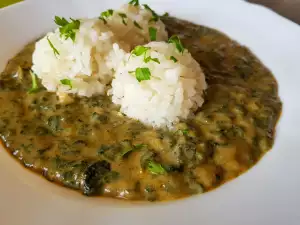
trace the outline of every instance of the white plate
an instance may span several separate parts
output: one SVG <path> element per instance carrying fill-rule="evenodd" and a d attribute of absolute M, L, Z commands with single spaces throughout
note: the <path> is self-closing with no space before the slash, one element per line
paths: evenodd
<path fill-rule="evenodd" d="M 7 225 L 78 225 L 86 224 L 125 225 L 154 225 L 195 224 L 212 225 L 227 224 L 234 225 L 299 224 L 300 218 L 300 182 L 299 178 L 300 166 L 300 135 L 299 131 L 300 119 L 300 108 L 298 102 L 300 95 L 300 89 L 298 85 L 300 81 L 300 27 L 268 10 L 239 0 L 206 0 L 152 0 L 147 2 L 160 13 L 167 11 L 172 15 L 221 30 L 234 39 L 247 46 L 270 68 L 275 75 L 279 83 L 280 95 L 283 102 L 283 111 L 277 131 L 277 138 L 273 149 L 250 171 L 212 192 L 182 200 L 164 203 L 144 204 L 129 203 L 98 198 L 87 198 L 73 191 L 54 185 L 25 169 L 1 148 L 0 152 L 0 224 Z M 70 17 L 89 17 L 98 16 L 100 12 L 108 8 L 118 7 L 122 2 L 118 0 L 63 0 L 28 0 L 22 3 L 0 10 L 0 71 L 8 60 L 27 43 L 54 27 L 53 19 L 54 15 Z"/>

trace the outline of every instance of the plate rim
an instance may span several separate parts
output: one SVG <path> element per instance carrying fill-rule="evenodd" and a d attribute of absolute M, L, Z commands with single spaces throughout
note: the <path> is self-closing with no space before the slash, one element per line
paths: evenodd
<path fill-rule="evenodd" d="M 177 212 L 178 208 L 184 207 L 185 209 L 183 211 L 188 214 L 189 211 L 187 209 L 192 205 L 198 205 L 198 201 L 200 197 L 199 197 L 194 197 L 196 196 L 186 199 L 168 203 L 169 202 L 163 203 L 159 203 L 155 205 L 148 206 L 142 206 L 135 207 L 137 206 L 129 207 L 121 207 L 122 212 L 121 215 L 128 221 L 136 221 L 129 218 L 126 213 L 133 215 L 132 209 L 149 219 L 152 218 L 145 214 L 144 209 L 148 209 L 149 207 L 154 210 L 158 215 L 162 217 L 164 216 L 163 212 L 168 211 L 168 213 L 173 212 Z M 240 9 L 247 10 L 251 10 L 256 12 L 261 15 L 262 13 L 265 17 L 278 18 L 274 20 L 283 25 L 289 27 L 288 29 L 293 30 L 292 34 L 299 35 L 295 37 L 300 37 L 300 26 L 289 20 L 279 15 L 263 6 L 256 5 L 248 2 L 237 0 L 232 0 L 230 4 L 234 3 L 239 5 Z M 37 4 L 41 4 L 42 0 L 33 0 L 29 1 L 20 2 L 15 4 L 4 8 L 0 10 L 0 23 L 1 19 L 5 13 L 1 12 L 5 12 L 9 14 L 13 11 L 22 9 L 24 7 Z M 207 200 L 212 195 L 221 196 L 224 189 L 229 190 L 233 190 L 238 191 L 238 187 L 235 187 L 235 182 L 231 181 L 219 188 L 202 196 L 201 197 L 202 198 Z M 234 224 L 238 224 L 235 222 L 245 222 L 245 224 L 250 224 L 253 222 L 258 222 L 255 224 L 264 224 L 261 222 L 268 222 L 273 220 L 270 220 L 271 212 L 268 212 L 268 218 L 263 218 L 261 214 L 258 214 L 261 216 L 255 220 L 255 218 L 250 221 L 243 221 L 241 217 L 237 220 L 233 220 Z M 284 214 L 286 216 L 290 216 L 294 219 L 288 224 L 296 224 L 296 219 L 299 218 L 295 211 L 291 211 Z M 91 204 L 85 200 L 81 199 L 77 205 L 78 209 L 82 209 L 81 204 L 86 206 L 90 208 L 92 207 L 87 205 Z M 288 110 L 287 112 L 289 113 L 291 108 L 290 105 L 286 105 L 285 104 L 285 100 L 287 104 L 289 104 L 290 98 L 286 97 L 288 98 L 284 98 L 283 105 L 284 103 L 284 110 Z M 213 216 L 214 211 L 213 209 L 215 206 L 215 210 L 221 210 L 220 207 L 214 205 L 209 206 L 213 208 L 207 211 L 210 216 Z M 158 224 L 171 224 L 172 221 L 166 218 L 161 221 L 158 221 Z M 121 212 L 114 204 L 108 206 L 110 210 Z M 211 223 L 215 221 L 205 220 L 206 224 L 221 224 L 222 221 L 218 221 L 215 223 Z M 189 221 L 189 218 L 185 218 L 183 215 L 183 218 L 179 218 L 178 221 L 183 222 Z M 238 180 L 245 180 L 244 176 L 249 173 L 248 172 L 234 180 L 240 179 Z M 226 217 L 222 222 L 227 222 L 232 221 L 231 219 Z M 95 225 L 97 222 L 97 217 L 93 217 L 96 218 L 90 222 Z M 225 32 L 230 38 L 233 31 L 227 31 L 229 32 Z M 64 204 L 70 204 L 70 202 L 74 203 L 73 201 L 69 201 L 63 200 Z M 168 3 L 173 2 L 172 0 L 163 0 L 162 2 Z M 269 65 L 273 63 L 266 60 L 265 64 Z M 250 171 L 257 167 L 263 167 L 259 165 L 255 165 Z M 253 52 L 257 55 L 260 55 L 259 50 Z M 285 216 L 285 218 L 277 220 L 278 221 L 287 221 Z M 258 163 L 259 164 L 263 162 L 261 161 L 265 161 L 266 156 Z M 221 4 L 219 0 L 214 0 L 211 2 L 217 2 Z M 103 207 L 96 207 L 93 202 L 93 207 L 99 208 L 103 209 Z M 296 196 L 296 200 L 300 200 L 300 196 Z M 119 221 L 113 218 L 112 222 L 117 222 Z M 297 112 L 300 112 L 299 107 L 296 107 Z M 300 48 L 295 51 L 300 53 Z M 188 2 L 196 2 L 192 0 L 188 0 Z M 297 64 L 291 63 L 287 65 L 295 65 Z M 300 204 L 292 203 L 300 207 Z M 93 216 L 96 216 L 96 214 L 93 210 Z M 57 197 L 53 197 L 53 202 L 56 198 L 57 201 Z M 295 72 L 300 71 L 299 67 Z M 160 1 L 156 0 L 154 2 L 158 3 Z M 278 66 L 278 71 L 282 72 Z M 280 83 L 279 86 L 279 91 L 281 94 L 280 87 Z M 295 93 L 300 93 L 300 91 L 295 91 Z M 300 182 L 296 184 L 300 187 Z M 0 215 L 4 211 L 0 210 Z M 197 218 L 195 213 L 193 218 Z M 111 222 L 106 219 L 103 221 Z M 212 24 L 212 28 L 214 28 L 213 26 L 217 24 Z M 299 78 L 294 81 L 300 81 Z M 280 121 L 278 125 L 282 124 L 280 119 Z M 0 157 L 3 152 L 0 151 Z M 45 2 L 44 0 L 45 4 L 51 4 Z M 269 199 L 265 200 L 269 202 Z M 221 205 L 227 205 L 223 203 Z M 238 207 L 235 204 L 234 207 Z M 300 167 L 296 168 L 299 170 Z M 106 210 L 105 212 L 110 213 Z M 0 29 L 2 25 L 0 24 Z M 88 1 L 92 2 L 93 0 Z M 286 91 L 286 88 L 283 90 Z M 219 191 L 220 188 L 222 191 Z M 271 154 L 267 154 L 268 156 Z M 58 0 L 55 1 L 58 2 Z M 53 4 L 55 3 L 50 3 Z M 1 47 L 1 42 L 0 45 Z M 1 192 L 0 195 L 1 197 Z M 0 208 L 1 209 L 1 205 Z"/>

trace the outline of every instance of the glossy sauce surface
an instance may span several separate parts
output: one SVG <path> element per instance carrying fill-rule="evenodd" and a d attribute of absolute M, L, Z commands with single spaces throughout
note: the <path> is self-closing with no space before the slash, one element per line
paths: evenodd
<path fill-rule="evenodd" d="M 280 114 L 282 105 L 278 96 L 277 83 L 273 76 L 250 51 L 218 31 L 173 18 L 167 17 L 163 19 L 170 35 L 178 34 L 185 46 L 200 64 L 205 72 L 208 88 L 205 94 L 205 104 L 196 112 L 194 117 L 177 125 L 176 131 L 157 130 L 146 126 L 137 121 L 128 118 L 118 111 L 118 106 L 112 104 L 110 98 L 105 96 L 97 96 L 90 98 L 69 95 L 63 104 L 55 93 L 48 92 L 42 88 L 36 93 L 27 93 L 31 86 L 31 77 L 29 73 L 34 44 L 28 45 L 25 49 L 9 62 L 5 70 L 1 75 L 0 86 L 0 132 L 3 143 L 11 154 L 26 166 L 41 174 L 48 179 L 70 188 L 77 189 L 87 195 L 96 195 L 134 200 L 160 201 L 175 199 L 208 191 L 237 176 L 251 167 L 272 147 L 275 135 L 275 127 Z"/>

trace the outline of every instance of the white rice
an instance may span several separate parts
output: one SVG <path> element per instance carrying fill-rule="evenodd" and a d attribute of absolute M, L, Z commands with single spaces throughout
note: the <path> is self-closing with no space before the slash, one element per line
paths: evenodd
<path fill-rule="evenodd" d="M 94 94 L 104 94 L 106 89 L 106 85 L 110 83 L 112 78 L 114 66 L 117 60 L 126 53 L 119 49 L 119 44 L 123 50 L 129 51 L 128 45 L 121 42 L 114 44 L 117 40 L 112 32 L 98 19 L 81 20 L 80 28 L 76 33 L 76 38 L 74 43 L 70 38 L 66 40 L 63 36 L 62 38 L 58 29 L 54 32 L 50 32 L 42 39 L 36 43 L 35 50 L 33 54 L 33 65 L 32 69 L 41 80 L 43 84 L 49 91 L 71 93 L 76 93 L 85 96 L 90 96 Z M 72 88 L 61 83 L 62 79 L 67 79 L 71 80 Z M 60 54 L 55 56 L 53 49 L 49 45 L 47 37 Z"/>
<path fill-rule="evenodd" d="M 129 4 L 125 4 L 118 10 L 114 11 L 112 16 L 107 19 L 107 24 L 110 29 L 122 40 L 128 44 L 129 44 L 132 49 L 136 46 L 145 44 L 150 42 L 149 27 L 153 27 L 153 28 L 157 29 L 157 33 L 156 40 L 159 41 L 166 41 L 168 37 L 165 27 L 164 23 L 160 20 L 156 21 L 151 21 L 151 18 L 153 18 L 152 12 L 142 6 L 134 6 Z M 126 14 L 127 18 L 124 19 L 126 25 L 124 25 L 120 13 Z M 134 21 L 142 28 L 140 30 L 134 23 Z"/>
<path fill-rule="evenodd" d="M 170 44 L 163 42 L 152 42 L 144 46 L 152 48 L 147 51 L 147 56 L 158 59 L 160 64 L 153 61 L 146 63 L 144 61 L 144 56 L 136 56 L 128 54 L 125 57 L 126 60 L 120 65 L 116 72 L 115 77 L 112 82 L 112 88 L 109 92 L 112 96 L 112 101 L 121 106 L 121 111 L 129 117 L 134 118 L 154 127 L 166 127 L 171 128 L 181 119 L 186 119 L 192 112 L 203 104 L 203 90 L 207 88 L 204 75 L 198 63 L 194 60 L 189 52 L 186 49 L 183 54 L 178 52 L 174 44 Z M 133 72 L 138 68 L 149 68 L 151 75 L 151 79 L 138 82 Z M 175 62 L 170 59 L 171 55 L 179 61 Z"/>
<path fill-rule="evenodd" d="M 46 89 L 50 91 L 64 93 L 74 93 L 84 96 L 91 96 L 97 94 L 105 94 L 108 86 L 113 78 L 113 74 L 126 53 L 137 44 L 144 44 L 148 42 L 149 38 L 148 29 L 150 25 L 158 29 L 157 36 L 158 40 L 166 40 L 167 36 L 164 25 L 161 21 L 153 22 L 149 23 L 149 20 L 152 16 L 151 12 L 138 6 L 125 5 L 118 11 L 114 11 L 113 15 L 106 19 L 107 23 L 97 18 L 80 20 L 81 24 L 79 29 L 76 33 L 76 38 L 74 42 L 70 39 L 61 38 L 59 29 L 49 33 L 46 36 L 36 43 L 36 47 L 33 55 L 33 65 L 32 69 L 41 80 Z M 127 25 L 124 25 L 118 13 L 125 13 L 127 17 L 126 21 Z M 59 55 L 55 55 L 53 50 L 49 44 L 48 38 L 59 53 Z M 72 87 L 61 83 L 65 78 L 71 81 Z M 142 28 L 141 30 L 135 26 L 133 21 L 136 21 Z"/>

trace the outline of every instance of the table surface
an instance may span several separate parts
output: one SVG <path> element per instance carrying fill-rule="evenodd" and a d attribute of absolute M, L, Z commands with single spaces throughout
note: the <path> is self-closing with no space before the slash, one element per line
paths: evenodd
<path fill-rule="evenodd" d="M 300 0 L 247 0 L 250 2 L 263 5 L 270 8 L 285 17 L 299 24 L 300 24 Z M 0 8 L 17 2 L 18 2 L 23 0 L 0 0 Z"/>

